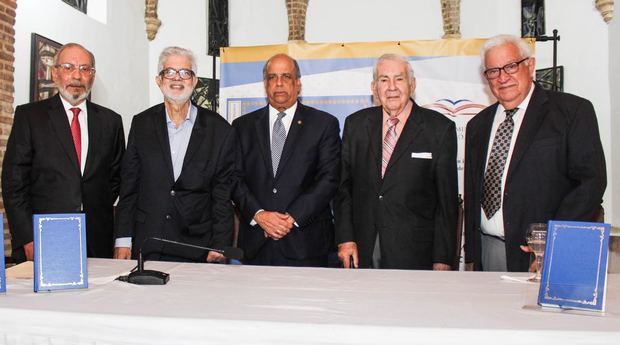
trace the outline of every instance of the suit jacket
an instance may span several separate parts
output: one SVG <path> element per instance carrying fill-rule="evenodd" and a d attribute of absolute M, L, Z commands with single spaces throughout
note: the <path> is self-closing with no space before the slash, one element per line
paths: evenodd
<path fill-rule="evenodd" d="M 536 85 L 515 142 L 503 193 L 503 210 L 507 265 L 508 271 L 526 271 L 529 266 L 529 255 L 520 250 L 519 245 L 526 244 L 525 236 L 529 224 L 557 220 L 592 220 L 601 203 L 606 184 L 606 174 L 604 154 L 600 140 L 596 116 L 592 105 L 589 101 L 570 94 L 546 91 Z M 498 104 L 496 103 L 480 112 L 468 123 L 466 133 L 465 190 L 465 229 L 466 235 L 465 252 L 467 262 L 474 262 L 476 269 L 481 269 L 481 252 L 480 211 L 486 160 L 492 125 Z"/>
<path fill-rule="evenodd" d="M 45 100 L 18 106 L 15 112 L 13 127 L 8 142 L 2 170 L 2 192 L 12 239 L 13 255 L 18 262 L 24 260 L 23 245 L 33 240 L 32 214 L 86 212 L 87 254 L 92 257 L 111 257 L 113 248 L 113 205 L 118 195 L 120 180 L 120 166 L 125 146 L 121 116 L 111 110 L 87 101 L 89 146 L 83 176 L 80 170 L 66 113 L 59 95 Z"/>
<path fill-rule="evenodd" d="M 353 241 L 357 243 L 361 268 L 370 267 L 376 237 L 379 232 L 382 267 L 400 269 L 431 269 L 433 263 L 451 264 L 454 259 L 458 200 L 456 155 L 457 151 L 455 124 L 441 114 L 421 107 L 414 102 L 410 116 L 404 126 L 389 162 L 383 180 L 381 176 L 383 115 L 381 107 L 373 107 L 361 110 L 349 116 L 346 121 L 343 138 L 341 180 L 336 201 L 336 243 Z"/>
<path fill-rule="evenodd" d="M 239 246 L 244 250 L 246 259 L 253 259 L 267 240 L 260 226 L 250 224 L 256 212 L 261 209 L 272 211 L 287 212 L 292 215 L 298 225 L 286 236 L 278 241 L 278 247 L 284 257 L 295 260 L 301 260 L 326 254 L 333 240 L 333 219 L 330 203 L 337 189 L 341 141 L 338 120 L 330 114 L 298 103 L 284 146 L 277 173 L 274 178 L 272 166 L 269 132 L 269 108 L 265 107 L 236 119 L 233 124 L 238 136 L 237 165 L 238 182 L 233 198 L 240 211 Z"/>
<path fill-rule="evenodd" d="M 153 240 L 145 242 L 148 237 L 157 237 L 197 245 L 221 249 L 232 244 L 233 214 L 230 200 L 231 178 L 234 162 L 234 137 L 231 126 L 218 114 L 199 107 L 184 159 L 181 174 L 175 182 L 174 178 L 164 104 L 162 103 L 144 111 L 133 118 L 125 158 L 123 159 L 120 198 L 116 214 L 116 237 L 133 237 L 132 254 L 135 258 L 141 246 L 143 253 L 149 260 L 172 260 L 205 262 L 207 251 L 162 243 Z"/>

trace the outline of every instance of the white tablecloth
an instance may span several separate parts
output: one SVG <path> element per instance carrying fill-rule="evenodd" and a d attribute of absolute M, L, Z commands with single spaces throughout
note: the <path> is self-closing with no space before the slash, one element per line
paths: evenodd
<path fill-rule="evenodd" d="M 443 272 L 256 267 L 209 264 L 184 264 L 148 261 L 145 268 L 163 270 L 171 274 L 170 282 L 163 286 L 137 286 L 113 280 L 120 274 L 126 274 L 136 263 L 132 261 L 89 259 L 89 289 L 46 293 L 33 293 L 30 279 L 8 279 L 6 296 L 0 295 L 0 344 L 337 344 L 563 344 L 620 344 L 620 274 L 609 275 L 606 312 L 604 317 L 522 308 L 535 303 L 537 284 L 503 281 L 498 273 L 468 272 Z M 524 278 L 526 274 L 511 274 Z"/>

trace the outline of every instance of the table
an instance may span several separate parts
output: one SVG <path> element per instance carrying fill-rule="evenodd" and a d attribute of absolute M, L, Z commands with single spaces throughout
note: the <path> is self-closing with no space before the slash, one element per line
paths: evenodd
<path fill-rule="evenodd" d="M 162 270 L 171 274 L 170 282 L 163 286 L 137 286 L 113 280 L 120 274 L 125 274 L 135 265 L 134 261 L 88 259 L 90 289 L 41 293 L 32 293 L 32 279 L 8 279 L 6 295 L 0 297 L 0 344 L 271 344 L 558 344 L 620 344 L 620 274 L 611 274 L 608 281 L 607 310 L 605 317 L 525 309 L 522 305 L 534 303 L 537 285 L 503 280 L 500 273 L 478 272 L 445 272 L 258 267 L 210 264 L 191 264 L 147 261 L 146 268 Z M 518 273 L 510 276 L 523 278 L 528 274 Z"/>

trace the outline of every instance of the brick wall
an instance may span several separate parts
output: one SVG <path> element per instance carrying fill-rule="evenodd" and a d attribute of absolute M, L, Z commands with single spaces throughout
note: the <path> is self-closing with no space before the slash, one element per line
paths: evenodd
<path fill-rule="evenodd" d="M 14 29 L 16 14 L 17 0 L 0 0 L 0 161 L 3 160 L 7 141 L 9 135 L 13 120 L 14 84 L 14 53 L 15 33 Z M 8 233 L 8 227 L 6 221 L 6 217 L 4 217 L 4 233 L 5 245 L 4 247 L 5 255 L 10 255 L 10 245 Z M 5 213 L 4 208 L 4 203 L 0 199 L 0 212 Z"/>

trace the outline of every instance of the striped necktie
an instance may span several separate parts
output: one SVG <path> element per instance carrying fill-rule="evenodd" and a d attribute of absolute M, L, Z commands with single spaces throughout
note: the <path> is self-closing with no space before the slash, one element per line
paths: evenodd
<path fill-rule="evenodd" d="M 287 113 L 281 112 L 277 114 L 277 118 L 273 126 L 271 150 L 273 174 L 275 177 L 277 170 L 280 161 L 283 148 L 286 138 L 286 131 L 282 119 Z"/>
<path fill-rule="evenodd" d="M 388 124 L 388 129 L 383 142 L 382 161 L 382 166 L 381 175 L 383 179 L 385 173 L 388 163 L 396 145 L 397 141 L 396 125 L 399 123 L 399 119 L 395 117 L 392 117 L 387 120 Z"/>

